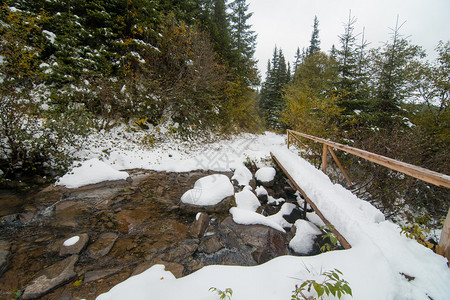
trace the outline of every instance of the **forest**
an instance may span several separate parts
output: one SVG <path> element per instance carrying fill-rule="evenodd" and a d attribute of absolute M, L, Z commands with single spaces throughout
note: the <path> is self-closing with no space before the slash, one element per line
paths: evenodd
<path fill-rule="evenodd" d="M 449 175 L 448 149 L 450 138 L 449 94 L 450 42 L 444 41 L 436 45 L 437 59 L 429 62 L 421 46 L 411 44 L 398 22 L 391 32 L 391 39 L 380 48 L 370 48 L 362 33 L 355 32 L 356 17 L 350 16 L 339 37 L 340 44 L 328 49 L 320 49 L 319 20 L 314 19 L 310 45 L 298 49 L 295 62 L 287 62 L 281 49 L 275 48 L 267 67 L 265 80 L 261 82 L 254 56 L 257 34 L 251 28 L 249 5 L 243 0 L 146 1 L 142 0 L 76 0 L 56 1 L 34 0 L 5 0 L 0 9 L 0 124 L 0 174 L 2 186 L 16 180 L 32 182 L 44 177 L 51 180 L 64 173 L 73 161 L 69 147 L 75 148 L 94 130 L 109 130 L 120 124 L 130 124 L 143 129 L 163 123 L 170 123 L 170 134 L 184 140 L 194 140 L 199 136 L 211 133 L 222 135 L 269 130 L 280 132 L 291 129 L 343 143 Z M 384 213 L 393 215 L 406 204 L 425 212 L 417 216 L 438 219 L 446 214 L 449 196 L 447 191 L 340 154 L 353 177 L 362 179 L 353 192 L 379 206 Z"/>

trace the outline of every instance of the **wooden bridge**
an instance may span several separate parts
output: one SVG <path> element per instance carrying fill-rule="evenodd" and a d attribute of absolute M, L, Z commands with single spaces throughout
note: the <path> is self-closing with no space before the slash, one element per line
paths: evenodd
<path fill-rule="evenodd" d="M 409 164 L 380 155 L 356 148 L 291 130 L 287 130 L 287 144 L 289 149 L 291 143 L 295 142 L 303 147 L 307 147 L 299 138 L 305 138 L 323 144 L 322 163 L 322 170 L 326 175 L 328 153 L 330 153 L 333 159 L 343 174 L 348 184 L 351 186 L 352 182 L 336 155 L 333 149 L 338 149 L 388 168 L 413 177 L 440 187 L 450 188 L 450 176 Z M 300 192 L 306 201 L 305 204 L 308 203 L 311 207 L 327 226 L 336 236 L 343 247 L 347 249 L 351 247 L 350 243 L 342 233 L 330 222 L 326 212 L 322 212 L 315 201 L 309 197 L 303 184 L 296 174 L 296 163 L 286 160 L 283 154 L 277 153 L 271 153 L 274 160 L 280 167 L 289 179 L 294 188 Z M 441 236 L 437 252 L 446 257 L 450 262 L 450 207 L 448 213 Z M 316 202 L 321 200 L 316 198 Z"/>

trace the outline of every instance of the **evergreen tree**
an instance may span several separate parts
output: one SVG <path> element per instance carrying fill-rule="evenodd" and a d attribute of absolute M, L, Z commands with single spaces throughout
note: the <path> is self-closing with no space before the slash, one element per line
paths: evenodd
<path fill-rule="evenodd" d="M 311 56 L 321 50 L 320 47 L 319 32 L 318 25 L 319 27 L 319 22 L 317 16 L 315 16 L 314 20 L 312 36 L 311 35 L 310 45 L 307 51 L 307 56 Z"/>
<path fill-rule="evenodd" d="M 230 5 L 231 12 L 230 16 L 231 30 L 231 39 L 233 50 L 236 56 L 236 60 L 233 64 L 237 71 L 238 76 L 242 76 L 249 84 L 253 84 L 257 83 L 257 75 L 256 62 L 253 57 L 255 52 L 256 42 L 256 36 L 255 32 L 251 30 L 251 25 L 247 24 L 253 13 L 247 13 L 249 5 L 246 4 L 246 0 L 235 0 Z"/>
<path fill-rule="evenodd" d="M 268 62 L 268 67 L 266 79 L 262 86 L 261 92 L 260 107 L 269 126 L 275 128 L 279 128 L 283 127 L 281 120 L 281 112 L 284 108 L 284 103 L 282 99 L 285 85 L 290 82 L 290 71 L 288 67 L 282 50 L 275 47 L 272 60 Z"/>
<path fill-rule="evenodd" d="M 413 76 L 418 71 L 416 60 L 424 57 L 424 53 L 420 46 L 410 45 L 409 41 L 400 34 L 400 30 L 403 24 L 399 26 L 397 17 L 396 27 L 392 31 L 392 37 L 390 42 L 386 42 L 382 50 L 372 50 L 372 56 L 375 79 L 374 85 L 375 93 L 371 105 L 375 125 L 388 129 L 398 124 L 405 123 L 404 114 L 401 107 L 404 101 L 411 96 L 415 88 Z"/>

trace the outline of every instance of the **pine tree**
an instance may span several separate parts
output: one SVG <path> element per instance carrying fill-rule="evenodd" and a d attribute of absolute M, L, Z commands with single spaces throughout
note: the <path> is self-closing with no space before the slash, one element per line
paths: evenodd
<path fill-rule="evenodd" d="M 321 50 L 320 47 L 319 32 L 318 25 L 319 27 L 319 22 L 317 16 L 315 16 L 314 20 L 312 36 L 311 35 L 310 45 L 307 51 L 307 56 L 311 56 Z"/>

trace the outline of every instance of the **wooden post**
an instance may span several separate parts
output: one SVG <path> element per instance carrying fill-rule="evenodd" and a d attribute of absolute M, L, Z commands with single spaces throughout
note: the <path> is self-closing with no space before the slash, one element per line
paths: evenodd
<path fill-rule="evenodd" d="M 328 146 L 325 144 L 323 144 L 322 162 L 322 172 L 326 174 L 327 162 Z"/>
<path fill-rule="evenodd" d="M 334 160 L 340 169 L 344 176 L 346 180 L 350 187 L 351 186 L 353 185 L 349 177 L 345 171 L 342 165 L 336 155 L 331 147 L 328 147 L 328 149 L 330 152 Z"/>
<path fill-rule="evenodd" d="M 446 218 L 444 224 L 441 234 L 438 248 L 437 249 L 437 253 L 447 258 L 448 262 L 448 266 L 450 266 L 450 207 Z"/>
<path fill-rule="evenodd" d="M 287 146 L 288 150 L 290 146 L 290 132 L 291 131 L 287 130 Z"/>

